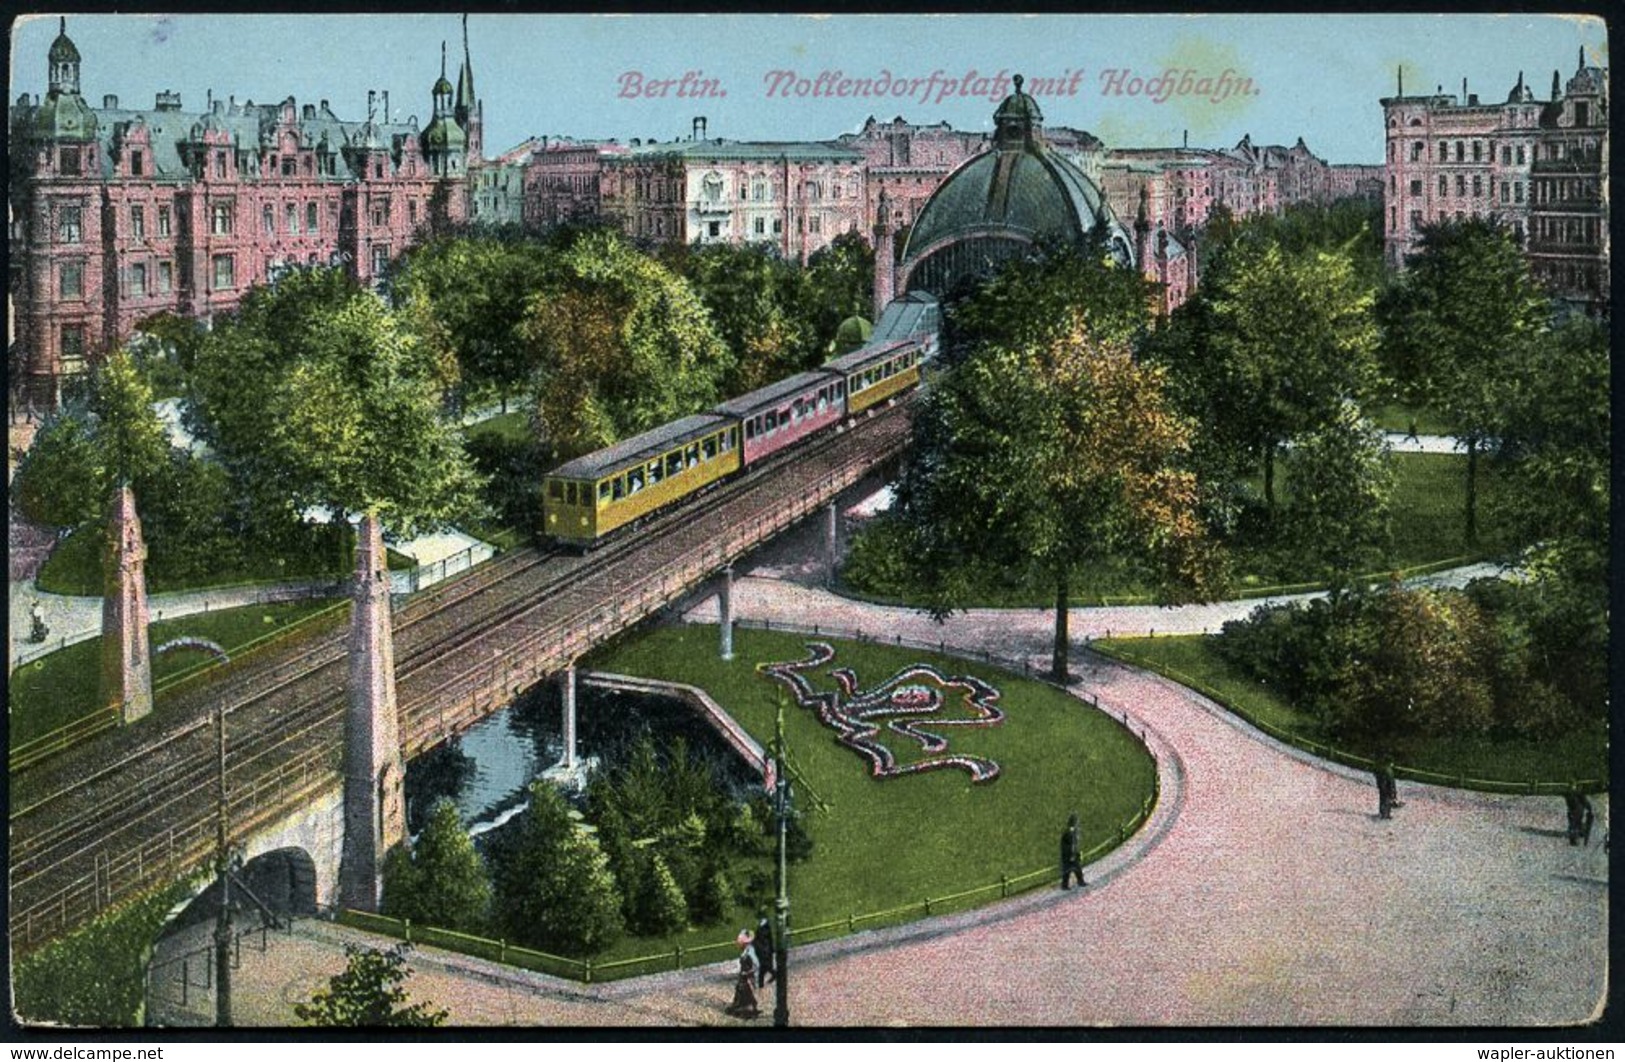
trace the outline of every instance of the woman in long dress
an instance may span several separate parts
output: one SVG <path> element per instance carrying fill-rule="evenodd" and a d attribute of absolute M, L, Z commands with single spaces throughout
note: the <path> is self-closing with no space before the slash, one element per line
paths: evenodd
<path fill-rule="evenodd" d="M 741 949 L 733 1001 L 726 1010 L 729 1015 L 749 1019 L 757 1018 L 759 1011 L 756 989 L 757 960 L 753 946 L 754 938 L 748 930 L 743 930 L 735 940 Z"/>

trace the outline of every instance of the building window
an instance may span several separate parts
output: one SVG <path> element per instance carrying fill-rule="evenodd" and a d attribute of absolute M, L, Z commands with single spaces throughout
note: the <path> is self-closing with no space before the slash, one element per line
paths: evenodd
<path fill-rule="evenodd" d="M 374 276 L 379 276 L 386 272 L 389 264 L 390 254 L 388 245 L 375 245 L 372 249 L 372 272 Z"/>
<path fill-rule="evenodd" d="M 296 204 L 289 203 L 285 207 L 285 221 L 286 229 L 289 234 L 297 234 L 299 230 L 298 212 Z"/>
<path fill-rule="evenodd" d="M 1410 227 L 1413 232 L 1421 228 L 1423 224 L 1423 214 L 1419 211 L 1412 211 L 1410 215 Z"/>
<path fill-rule="evenodd" d="M 1438 161 L 1443 162 L 1448 161 L 1448 142 L 1440 141 L 1438 144 Z"/>
<path fill-rule="evenodd" d="M 416 226 L 418 218 L 417 200 L 409 200 L 408 205 L 408 209 L 409 223 Z"/>
<path fill-rule="evenodd" d="M 1503 182 L 1500 189 L 1500 201 L 1507 204 L 1510 200 L 1510 188 L 1508 184 Z"/>
<path fill-rule="evenodd" d="M 306 205 L 306 231 L 310 233 L 316 233 L 319 227 L 318 208 L 316 203 L 312 202 Z"/>
<path fill-rule="evenodd" d="M 211 233 L 215 235 L 230 235 L 233 230 L 232 208 L 230 203 L 216 203 L 211 205 Z"/>
<path fill-rule="evenodd" d="M 144 176 L 144 153 L 139 150 L 132 150 L 130 157 L 130 172 L 132 176 Z"/>
<path fill-rule="evenodd" d="M 60 298 L 69 299 L 78 299 L 83 297 L 83 263 L 77 262 L 67 262 L 61 264 L 59 268 L 59 281 L 58 290 Z"/>
<path fill-rule="evenodd" d="M 374 172 L 375 179 L 383 179 L 384 175 L 384 164 L 382 160 L 375 161 Z"/>
<path fill-rule="evenodd" d="M 78 374 L 83 372 L 84 368 L 83 360 L 85 347 L 85 333 L 83 325 L 66 325 L 61 328 L 60 339 L 60 359 L 62 371 L 67 374 Z"/>
<path fill-rule="evenodd" d="M 224 151 L 216 151 L 214 154 L 214 176 L 220 179 L 224 179 L 226 175 L 226 160 Z"/>
<path fill-rule="evenodd" d="M 1423 193 L 1423 182 L 1419 179 L 1415 179 L 1410 182 L 1410 195 L 1420 197 Z"/>
<path fill-rule="evenodd" d="M 720 237 L 720 222 L 716 221 L 712 221 L 708 223 L 708 233 L 711 238 L 716 238 Z"/>
<path fill-rule="evenodd" d="M 1521 165 L 1525 163 L 1525 150 L 1522 145 L 1518 145 L 1515 150 L 1515 155 L 1516 163 Z"/>
<path fill-rule="evenodd" d="M 285 156 L 281 158 L 280 172 L 282 177 L 294 177 L 297 173 L 297 161 L 296 157 L 290 156 Z"/>
<path fill-rule="evenodd" d="M 213 266 L 213 289 L 218 290 L 231 288 L 234 284 L 234 255 L 217 255 L 212 258 Z"/>
<path fill-rule="evenodd" d="M 1455 179 L 1455 193 L 1457 197 L 1464 197 L 1466 193 L 1465 190 L 1465 179 L 1464 175 L 1458 174 Z"/>
<path fill-rule="evenodd" d="M 1455 142 L 1455 154 L 1457 162 L 1464 162 L 1466 158 L 1464 141 L 1459 140 Z"/>
<path fill-rule="evenodd" d="M 163 261 L 158 264 L 158 289 L 160 293 L 170 293 L 173 288 L 173 266 L 171 262 Z"/>
<path fill-rule="evenodd" d="M 262 207 L 262 228 L 264 233 L 268 235 L 274 234 L 275 229 L 274 216 L 274 210 L 272 206 L 268 204 Z"/>
<path fill-rule="evenodd" d="M 147 268 L 145 264 L 138 263 L 131 266 L 130 279 L 130 288 L 132 296 L 144 296 L 148 294 L 147 283 Z"/>
<path fill-rule="evenodd" d="M 783 229 L 783 223 L 782 219 L 774 218 L 772 227 L 774 235 L 782 235 Z"/>
<path fill-rule="evenodd" d="M 131 234 L 133 238 L 140 239 L 145 238 L 144 209 L 142 205 L 131 205 L 130 213 Z"/>
<path fill-rule="evenodd" d="M 1412 144 L 1410 157 L 1412 162 L 1420 161 L 1422 157 L 1424 149 L 1424 144 L 1420 140 Z"/>
<path fill-rule="evenodd" d="M 1441 174 L 1438 179 L 1438 193 L 1439 197 L 1446 197 L 1448 194 L 1448 177 Z"/>
<path fill-rule="evenodd" d="M 82 238 L 82 211 L 79 205 L 64 205 L 59 208 L 58 227 L 58 242 L 65 243 L 79 243 Z"/>
<path fill-rule="evenodd" d="M 381 227 L 387 224 L 389 220 L 389 204 L 387 199 L 383 200 L 375 200 L 372 204 L 372 222 L 375 227 Z"/>
<path fill-rule="evenodd" d="M 809 231 L 813 234 L 819 234 L 821 231 L 821 216 L 814 215 L 809 218 Z"/>
<path fill-rule="evenodd" d="M 1481 161 L 1482 149 L 1482 142 L 1476 140 L 1472 142 L 1472 149 L 1473 161 L 1477 162 Z"/>
<path fill-rule="evenodd" d="M 1503 165 L 1510 165 L 1512 161 L 1512 152 L 1510 146 L 1503 145 L 1501 151 L 1501 160 Z"/>
<path fill-rule="evenodd" d="M 1472 179 L 1473 197 L 1481 197 L 1483 194 L 1482 177 L 1478 175 L 1474 175 Z"/>
<path fill-rule="evenodd" d="M 754 219 L 753 230 L 755 235 L 765 235 L 766 229 L 765 219 L 759 217 Z"/>
<path fill-rule="evenodd" d="M 1522 181 L 1514 182 L 1514 203 L 1524 203 L 1524 185 Z"/>
<path fill-rule="evenodd" d="M 157 234 L 161 237 L 167 237 L 171 235 L 171 209 L 167 206 L 159 206 L 157 214 Z"/>

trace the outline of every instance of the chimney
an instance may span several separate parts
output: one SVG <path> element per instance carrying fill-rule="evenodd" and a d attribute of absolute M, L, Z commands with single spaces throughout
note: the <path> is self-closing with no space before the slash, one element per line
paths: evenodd
<path fill-rule="evenodd" d="M 376 98 L 377 94 L 375 90 L 369 89 L 368 92 L 367 117 L 368 121 L 371 121 L 374 115 L 376 104 Z"/>
<path fill-rule="evenodd" d="M 332 117 L 329 107 L 329 101 L 325 99 L 321 99 L 319 105 L 320 114 L 324 117 Z"/>
<path fill-rule="evenodd" d="M 316 109 L 314 104 L 305 103 L 302 109 L 302 118 L 305 120 L 313 120 L 316 116 Z"/>
<path fill-rule="evenodd" d="M 1397 96 L 1402 98 L 1404 94 L 1403 89 L 1403 65 L 1397 66 Z"/>
<path fill-rule="evenodd" d="M 382 90 L 383 122 L 388 125 L 390 121 L 389 90 Z"/>
<path fill-rule="evenodd" d="M 118 97 L 116 95 L 106 94 L 103 100 L 103 109 L 110 110 L 114 110 L 118 109 L 119 105 Z"/>
<path fill-rule="evenodd" d="M 1464 106 L 1469 97 L 1468 92 L 1468 80 L 1464 76 L 1462 84 L 1462 96 L 1461 96 Z"/>
<path fill-rule="evenodd" d="M 1182 147 L 1188 150 L 1188 129 L 1184 129 L 1182 137 Z"/>

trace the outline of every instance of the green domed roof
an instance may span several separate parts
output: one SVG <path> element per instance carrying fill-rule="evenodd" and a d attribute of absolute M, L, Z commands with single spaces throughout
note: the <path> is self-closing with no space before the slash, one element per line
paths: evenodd
<path fill-rule="evenodd" d="M 993 149 L 969 160 L 945 180 L 927 202 L 910 231 L 902 258 L 905 263 L 944 243 L 973 236 L 1001 236 L 1029 240 L 1052 237 L 1075 243 L 1098 227 L 1115 221 L 1099 188 L 1073 163 L 1048 149 L 1040 134 L 1042 115 L 1034 99 L 1021 91 L 1022 77 L 1014 77 L 1015 91 L 1001 103 L 995 114 L 997 128 Z"/>
<path fill-rule="evenodd" d="M 432 87 L 432 95 L 451 95 L 454 90 L 452 85 L 443 73 L 437 80 Z"/>
<path fill-rule="evenodd" d="M 425 151 L 463 150 L 466 146 L 467 136 L 464 130 L 452 119 L 438 115 L 429 125 L 422 135 L 422 141 Z"/>
<path fill-rule="evenodd" d="M 848 317 L 839 324 L 835 337 L 834 343 L 837 353 L 844 353 L 858 348 L 870 339 L 873 333 L 873 327 L 870 321 L 858 315 Z"/>
<path fill-rule="evenodd" d="M 88 141 L 95 138 L 98 126 L 96 115 L 78 94 L 48 94 L 34 114 L 34 130 L 38 136 L 51 139 Z"/>
<path fill-rule="evenodd" d="M 63 18 L 59 35 L 53 42 L 48 52 L 48 62 L 53 64 L 69 62 L 77 63 L 81 61 L 81 56 L 76 46 L 67 35 L 65 29 L 65 18 Z"/>

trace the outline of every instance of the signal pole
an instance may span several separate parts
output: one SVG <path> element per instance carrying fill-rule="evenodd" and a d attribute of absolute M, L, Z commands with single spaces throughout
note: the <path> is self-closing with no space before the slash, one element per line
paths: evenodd
<path fill-rule="evenodd" d="M 777 842 L 777 882 L 775 944 L 775 994 L 774 1027 L 787 1027 L 789 1023 L 787 964 L 789 937 L 789 903 L 787 885 L 787 822 L 790 811 L 790 790 L 784 751 L 783 717 L 784 707 L 782 699 L 778 707 L 775 744 L 776 774 Z"/>

